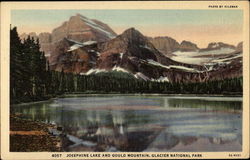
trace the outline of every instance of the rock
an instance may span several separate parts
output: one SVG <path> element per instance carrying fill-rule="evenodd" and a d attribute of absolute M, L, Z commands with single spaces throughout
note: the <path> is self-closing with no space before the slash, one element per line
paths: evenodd
<path fill-rule="evenodd" d="M 173 65 L 181 65 L 185 66 L 185 64 L 181 64 L 170 59 L 157 50 L 151 42 L 137 30 L 133 28 L 130 28 L 122 33 L 115 38 L 102 44 L 100 48 L 101 52 L 99 59 L 97 61 L 96 68 L 99 69 L 111 70 L 115 68 L 119 67 L 133 74 L 139 74 L 144 76 L 142 77 L 149 77 L 149 79 L 154 78 L 152 79 L 157 79 L 161 77 L 170 77 L 170 81 L 175 80 L 173 72 L 176 72 L 176 70 L 171 70 L 166 67 L 160 67 L 164 65 L 166 66 Z M 149 60 L 157 65 L 153 65 L 148 63 Z M 182 74 L 184 73 L 179 73 Z"/>
<path fill-rule="evenodd" d="M 236 48 L 237 51 L 243 51 L 243 42 L 242 42 L 238 43 L 238 44 Z"/>
<path fill-rule="evenodd" d="M 173 55 L 170 53 L 177 51 L 179 49 L 180 45 L 177 41 L 169 37 L 156 37 L 154 38 L 148 38 L 149 40 L 156 48 L 157 49 L 166 56 L 169 57 Z"/>
<path fill-rule="evenodd" d="M 53 70 L 55 70 L 61 72 L 62 70 L 67 73 L 68 72 L 80 74 L 81 73 L 85 73 L 89 70 L 94 67 L 98 56 L 97 53 L 97 48 L 96 44 L 94 44 L 90 46 L 86 46 L 84 47 L 78 44 L 78 48 L 77 48 L 70 50 L 71 47 L 77 44 L 65 38 L 61 41 L 56 44 L 57 47 L 53 49 L 53 53 L 49 58 L 52 71 Z"/>
<path fill-rule="evenodd" d="M 23 40 L 27 38 L 29 36 L 34 37 L 34 39 L 38 39 L 39 38 L 41 48 L 42 49 L 40 50 L 45 52 L 45 56 L 48 57 L 49 61 L 54 65 L 55 61 L 58 57 L 60 54 L 65 53 L 69 46 L 62 47 L 62 44 L 65 38 L 79 42 L 94 41 L 100 42 L 104 42 L 113 38 L 116 36 L 116 33 L 106 24 L 100 21 L 96 20 L 92 20 L 79 14 L 78 14 L 74 16 L 73 16 L 67 21 L 66 21 L 60 26 L 54 29 L 53 29 L 52 33 L 45 32 L 41 33 L 40 33 L 38 37 L 34 32 L 28 34 L 24 33 L 19 37 Z"/>
<path fill-rule="evenodd" d="M 185 52 L 191 51 L 195 51 L 199 50 L 199 49 L 196 44 L 193 43 L 189 41 L 184 41 L 186 40 L 182 41 L 179 47 L 179 50 Z"/>
<path fill-rule="evenodd" d="M 63 129 L 63 127 L 59 126 L 57 128 L 58 131 L 62 131 Z"/>
<path fill-rule="evenodd" d="M 39 41 L 41 44 L 46 43 L 51 43 L 52 42 L 51 35 L 51 34 L 47 32 L 43 32 L 38 35 L 39 39 Z"/>
<path fill-rule="evenodd" d="M 213 43 L 209 43 L 207 49 L 214 49 L 227 48 L 236 49 L 236 47 L 232 45 L 221 42 L 211 42 Z"/>
<path fill-rule="evenodd" d="M 70 18 L 70 19 L 62 24 L 62 25 L 56 28 L 52 31 L 52 42 L 56 42 L 61 40 L 64 38 L 72 39 L 81 42 L 89 41 L 90 40 L 94 40 L 100 42 L 102 42 L 110 39 L 116 36 L 116 34 L 108 25 L 96 20 L 92 20 L 79 14 L 76 15 L 71 17 Z"/>

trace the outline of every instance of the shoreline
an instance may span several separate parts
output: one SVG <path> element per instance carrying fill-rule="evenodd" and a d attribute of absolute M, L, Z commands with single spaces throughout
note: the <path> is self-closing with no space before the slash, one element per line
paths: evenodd
<path fill-rule="evenodd" d="M 205 97 L 203 98 L 210 97 L 230 97 L 228 98 L 234 97 L 239 98 L 243 98 L 243 95 L 238 94 L 232 95 L 234 94 L 170 94 L 152 93 L 81 93 L 78 92 L 74 93 L 64 93 L 66 94 L 56 96 L 48 99 L 37 101 L 23 102 L 12 104 L 9 105 L 12 106 L 19 106 L 33 104 L 37 104 L 47 102 L 54 100 L 58 98 L 76 97 L 80 97 L 103 96 L 161 96 L 178 97 Z"/>
<path fill-rule="evenodd" d="M 62 95 L 55 97 L 58 98 L 70 96 L 82 96 L 80 95 L 86 96 L 93 95 L 91 96 L 107 95 L 111 96 L 114 95 L 131 96 L 148 96 L 152 95 L 153 96 L 175 96 L 192 97 L 243 97 L 243 94 L 173 94 L 157 93 L 81 93 L 75 92 L 77 93 L 66 93 Z"/>
<path fill-rule="evenodd" d="M 61 137 L 52 135 L 49 131 L 49 129 L 53 128 L 57 128 L 57 126 L 53 124 L 43 123 L 43 122 L 26 119 L 20 114 L 10 114 L 10 130 L 9 134 L 10 138 L 10 152 L 46 152 L 44 151 L 53 152 L 59 152 L 62 150 L 62 146 Z"/>

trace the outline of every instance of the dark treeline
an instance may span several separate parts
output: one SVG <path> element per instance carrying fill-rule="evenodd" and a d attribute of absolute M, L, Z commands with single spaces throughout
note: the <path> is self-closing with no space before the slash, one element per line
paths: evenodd
<path fill-rule="evenodd" d="M 130 74 L 113 71 L 108 73 L 102 73 L 91 75 L 82 75 L 70 73 L 51 71 L 48 63 L 43 52 L 40 51 L 39 41 L 29 37 L 22 42 L 18 35 L 16 27 L 10 30 L 10 93 L 11 103 L 16 103 L 42 100 L 62 94 L 67 93 L 74 93 L 78 92 L 83 93 L 148 93 L 181 94 L 242 94 L 243 78 L 239 78 L 227 79 L 219 81 L 214 81 L 198 83 L 179 83 L 157 82 L 140 80 L 136 79 Z"/>
<path fill-rule="evenodd" d="M 212 81 L 196 83 L 179 83 L 159 82 L 139 80 L 134 78 L 127 73 L 123 73 L 114 71 L 107 73 L 98 74 L 90 75 L 75 75 L 71 73 L 67 73 L 51 71 L 52 75 L 51 88 L 54 92 L 59 94 L 67 92 L 70 93 L 74 92 L 95 93 L 151 93 L 174 94 L 236 94 L 242 94 L 243 77 L 239 78 L 228 79 L 216 81 Z M 127 74 L 127 77 L 123 76 Z"/>

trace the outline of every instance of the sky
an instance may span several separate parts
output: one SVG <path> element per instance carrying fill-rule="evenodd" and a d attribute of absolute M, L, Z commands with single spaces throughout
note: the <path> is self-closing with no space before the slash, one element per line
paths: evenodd
<path fill-rule="evenodd" d="M 243 26 L 243 10 L 158 10 L 150 10 L 145 10 L 12 10 L 11 15 L 11 25 L 17 27 L 19 34 L 26 33 L 35 32 L 38 34 L 42 32 L 50 32 L 55 28 L 61 25 L 65 21 L 66 21 L 71 17 L 79 13 L 86 17 L 99 20 L 107 24 L 118 34 L 129 28 L 133 27 L 140 31 L 144 35 L 153 37 L 160 36 L 168 36 L 173 38 L 180 42 L 183 40 L 191 41 L 195 43 L 201 48 L 205 48 L 211 42 L 223 42 L 235 45 L 242 40 Z"/>

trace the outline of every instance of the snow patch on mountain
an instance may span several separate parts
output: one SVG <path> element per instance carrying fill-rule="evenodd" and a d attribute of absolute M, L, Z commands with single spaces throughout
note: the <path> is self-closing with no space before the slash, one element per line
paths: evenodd
<path fill-rule="evenodd" d="M 82 45 L 84 44 L 78 41 L 76 41 L 72 39 L 66 38 L 68 41 L 81 45 Z"/>
<path fill-rule="evenodd" d="M 105 30 L 102 26 L 97 24 L 93 21 L 85 17 L 81 16 L 81 18 L 86 24 L 95 29 L 102 32 L 103 33 L 107 36 L 112 39 L 113 38 L 116 36 L 111 33 Z"/>
<path fill-rule="evenodd" d="M 237 55 L 232 57 L 227 58 L 223 58 L 212 60 L 212 62 L 225 62 L 236 59 L 242 57 L 242 54 Z"/>
<path fill-rule="evenodd" d="M 50 57 L 51 55 L 52 54 L 49 53 L 45 54 L 45 57 Z"/>
<path fill-rule="evenodd" d="M 87 41 L 83 43 L 84 46 L 96 44 L 98 42 L 96 41 Z"/>
<path fill-rule="evenodd" d="M 212 58 L 199 58 L 184 56 L 174 56 L 169 58 L 173 59 L 172 60 L 182 63 L 190 64 L 194 64 L 198 65 L 208 62 L 212 60 Z"/>
<path fill-rule="evenodd" d="M 201 72 L 193 68 L 189 68 L 184 66 L 170 65 L 169 66 L 163 65 L 162 64 L 151 59 L 147 59 L 148 63 L 153 65 L 168 69 L 169 69 L 173 68 L 187 71 L 192 72 Z"/>
<path fill-rule="evenodd" d="M 220 44 L 216 43 L 212 45 L 211 44 L 211 48 L 216 48 L 220 46 L 218 45 Z"/>
<path fill-rule="evenodd" d="M 134 74 L 134 77 L 138 79 L 142 79 L 146 81 L 150 80 L 150 78 L 146 76 L 142 73 L 140 72 L 136 72 L 138 73 Z"/>
<path fill-rule="evenodd" d="M 212 71 L 214 69 L 214 65 L 216 64 L 213 63 L 205 63 L 204 66 L 207 72 L 208 71 Z"/>
<path fill-rule="evenodd" d="M 225 65 L 229 64 L 234 60 L 238 58 L 242 58 L 243 55 L 241 54 L 237 54 L 239 55 L 235 55 L 231 57 L 224 58 L 220 58 L 214 59 L 208 62 L 209 63 L 204 63 L 204 66 L 207 70 L 208 71 L 214 70 L 213 69 L 215 65 Z"/>
<path fill-rule="evenodd" d="M 94 44 L 98 43 L 95 41 L 87 41 L 82 43 L 71 39 L 66 39 L 72 42 L 72 43 L 76 43 L 74 44 L 71 46 L 70 46 L 69 50 L 66 50 L 69 52 L 77 49 L 82 47 Z"/>
<path fill-rule="evenodd" d="M 125 53 L 120 53 L 120 59 L 122 59 L 122 58 L 124 54 Z"/>
<path fill-rule="evenodd" d="M 165 77 L 161 76 L 157 79 L 151 79 L 152 81 L 161 82 L 169 82 L 169 81 L 168 77 Z"/>
<path fill-rule="evenodd" d="M 114 66 L 111 70 L 101 69 L 91 69 L 85 73 L 83 72 L 80 73 L 80 75 L 88 75 L 95 74 L 103 72 L 108 72 L 112 71 L 123 72 L 131 74 L 131 73 L 123 68 L 118 66 Z"/>
<path fill-rule="evenodd" d="M 81 72 L 80 75 L 87 75 L 96 74 L 102 72 L 109 72 L 107 70 L 103 69 L 90 69 L 89 71 L 85 73 Z"/>
<path fill-rule="evenodd" d="M 96 52 L 97 56 L 99 57 L 100 56 L 100 52 Z"/>
<path fill-rule="evenodd" d="M 189 52 L 185 52 L 179 51 L 173 52 L 174 55 L 179 56 L 184 56 L 188 57 L 186 56 L 191 57 L 196 56 L 209 55 L 213 55 L 228 54 L 233 52 L 236 50 L 229 48 L 223 48 L 222 46 L 222 48 L 214 50 L 206 51 L 201 51 Z"/>
<path fill-rule="evenodd" d="M 164 68 L 170 69 L 170 67 L 168 66 L 162 65 L 162 64 L 151 59 L 147 59 L 147 62 L 152 65 L 158 66 Z"/>
<path fill-rule="evenodd" d="M 140 45 L 141 48 L 146 48 L 144 49 L 152 50 L 149 46 L 145 45 Z"/>
<path fill-rule="evenodd" d="M 183 70 L 190 72 L 200 72 L 198 70 L 193 68 L 190 68 L 183 66 L 171 65 L 168 67 L 173 68 Z"/>
<path fill-rule="evenodd" d="M 172 60 L 183 63 L 192 64 L 196 64 L 198 65 L 209 62 L 210 61 L 213 59 L 213 55 L 228 54 L 229 54 L 235 51 L 234 49 L 228 48 L 221 48 L 219 49 L 207 51 L 190 52 L 186 52 L 178 51 L 172 53 L 176 56 L 169 57 L 172 59 Z M 199 56 L 211 56 L 211 58 L 203 57 L 196 57 Z"/>
<path fill-rule="evenodd" d="M 83 47 L 83 45 L 79 44 L 75 44 L 71 46 L 70 47 L 68 51 L 67 49 L 68 52 L 73 51 L 81 47 Z"/>
<path fill-rule="evenodd" d="M 112 69 L 112 71 L 116 71 L 120 72 L 131 73 L 129 71 L 125 70 L 125 69 L 118 66 L 114 66 Z"/>

